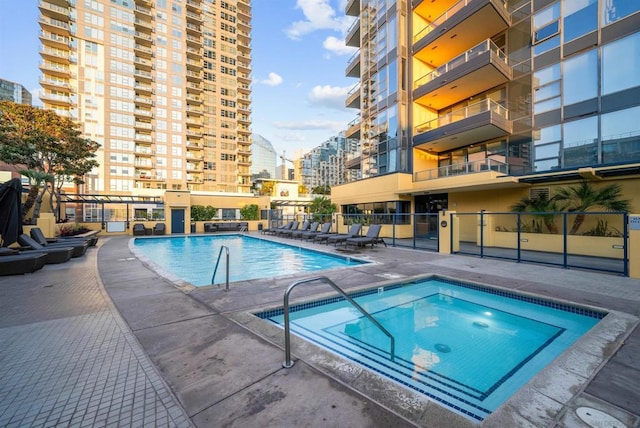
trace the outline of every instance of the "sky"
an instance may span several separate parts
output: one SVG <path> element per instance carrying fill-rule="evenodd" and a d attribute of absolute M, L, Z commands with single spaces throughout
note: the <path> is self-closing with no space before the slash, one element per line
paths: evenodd
<path fill-rule="evenodd" d="M 286 150 L 286 158 L 295 158 L 346 129 L 348 123 L 356 117 L 358 110 L 344 108 L 346 96 L 350 89 L 358 83 L 357 79 L 344 77 L 347 62 L 356 49 L 344 45 L 344 37 L 354 18 L 343 15 L 347 0 L 252 0 L 252 131 L 269 140 L 280 156 Z M 0 0 L 0 78 L 21 84 L 34 95 L 34 104 L 38 104 L 40 49 L 37 0 Z"/>

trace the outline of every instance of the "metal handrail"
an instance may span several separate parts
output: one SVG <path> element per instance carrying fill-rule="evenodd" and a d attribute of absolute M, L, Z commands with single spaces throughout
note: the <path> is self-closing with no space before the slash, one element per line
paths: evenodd
<path fill-rule="evenodd" d="M 321 276 L 298 281 L 291 284 L 287 289 L 284 295 L 284 320 L 285 342 L 285 360 L 283 363 L 283 368 L 290 368 L 295 364 L 291 359 L 290 331 L 289 308 L 289 296 L 293 288 L 301 284 L 310 282 L 319 281 L 324 282 L 328 284 L 343 297 L 364 315 L 386 335 L 390 340 L 390 352 L 391 360 L 393 361 L 395 357 L 395 340 L 389 331 L 385 328 L 347 294 L 331 280 L 324 276 Z"/>
<path fill-rule="evenodd" d="M 212 278 L 211 283 L 214 284 L 215 277 L 222 253 L 223 249 L 226 250 L 226 284 L 225 291 L 229 291 L 229 248 L 225 245 L 221 246 L 220 250 L 214 270 Z"/>

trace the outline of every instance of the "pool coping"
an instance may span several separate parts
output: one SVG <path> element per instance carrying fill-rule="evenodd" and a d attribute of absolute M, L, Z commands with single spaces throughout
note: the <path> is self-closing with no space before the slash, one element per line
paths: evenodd
<path fill-rule="evenodd" d="M 459 427 L 483 425 L 496 426 L 526 425 L 538 420 L 542 426 L 548 424 L 551 412 L 557 418 L 575 396 L 584 389 L 599 370 L 624 342 L 626 338 L 640 322 L 640 318 L 626 313 L 539 295 L 524 291 L 510 289 L 482 282 L 459 279 L 440 274 L 422 274 L 398 279 L 392 279 L 350 288 L 348 294 L 404 282 L 409 282 L 436 278 L 465 283 L 514 295 L 523 296 L 606 314 L 599 322 L 511 396 L 497 409 L 481 422 L 475 422 L 420 393 L 415 392 L 397 382 L 295 335 L 291 335 L 293 360 L 301 360 L 333 379 L 344 384 L 412 422 L 421 425 L 440 419 Z M 278 347 L 284 349 L 284 330 L 269 320 L 262 319 L 255 314 L 283 307 L 279 304 L 271 304 L 221 314 Z M 291 300 L 293 306 L 337 296 L 335 292 L 330 291 Z"/>

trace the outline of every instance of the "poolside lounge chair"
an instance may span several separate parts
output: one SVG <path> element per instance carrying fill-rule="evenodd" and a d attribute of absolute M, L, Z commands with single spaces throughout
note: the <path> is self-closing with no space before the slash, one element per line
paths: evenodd
<path fill-rule="evenodd" d="M 47 253 L 34 251 L 34 252 L 27 251 L 27 252 L 17 254 L 0 256 L 0 276 L 17 275 L 27 273 L 31 273 L 42 268 L 46 261 Z"/>
<path fill-rule="evenodd" d="M 60 248 L 70 248 L 73 250 L 72 257 L 79 257 L 85 254 L 88 247 L 88 243 L 83 241 L 77 242 L 73 241 L 69 242 L 53 243 L 47 243 L 46 245 L 42 245 L 37 242 L 28 235 L 24 234 L 19 237 L 18 241 L 21 245 L 41 250 L 54 250 Z"/>
<path fill-rule="evenodd" d="M 386 244 L 382 238 L 378 238 L 381 230 L 381 225 L 375 224 L 370 226 L 365 236 L 361 237 L 348 238 L 345 242 L 345 247 L 352 245 L 356 247 L 365 247 L 370 244 L 372 247 L 376 244 L 382 242 L 386 247 Z"/>
<path fill-rule="evenodd" d="M 299 232 L 303 232 L 307 231 L 310 225 L 310 222 L 305 220 L 300 228 L 293 228 L 293 227 L 289 230 L 281 233 L 281 236 L 288 237 L 293 237 L 293 234 Z"/>
<path fill-rule="evenodd" d="M 153 235 L 165 235 L 165 223 L 156 223 L 156 224 L 153 229 Z"/>
<path fill-rule="evenodd" d="M 18 242 L 21 246 L 19 249 L 22 254 L 43 254 L 46 256 L 44 260 L 45 264 L 53 264 L 64 263 L 71 259 L 74 253 L 74 248 L 70 246 L 66 247 L 45 247 L 39 244 L 26 234 L 23 234 L 18 237 Z"/>
<path fill-rule="evenodd" d="M 290 231 L 297 230 L 299 225 L 299 222 L 297 221 L 293 221 L 291 227 L 285 229 L 277 230 L 275 234 L 275 236 L 281 236 L 286 234 L 290 232 Z"/>
<path fill-rule="evenodd" d="M 362 226 L 360 223 L 355 223 L 351 225 L 349 231 L 345 234 L 337 234 L 331 235 L 326 238 L 326 244 L 332 243 L 337 246 L 338 243 L 345 242 L 347 239 L 356 237 L 360 234 Z"/>
<path fill-rule="evenodd" d="M 292 220 L 285 225 L 279 226 L 279 227 L 263 229 L 261 234 L 267 234 L 274 235 L 279 231 L 292 228 L 293 222 Z"/>
<path fill-rule="evenodd" d="M 61 244 L 59 243 L 68 244 L 82 242 L 86 242 L 90 246 L 95 246 L 97 242 L 98 238 L 95 234 L 84 237 L 74 237 L 74 236 L 55 238 L 46 238 L 42 231 L 39 227 L 35 227 L 30 230 L 30 236 L 37 242 L 41 245 L 45 246 L 48 244 Z"/>
<path fill-rule="evenodd" d="M 317 231 L 317 230 L 319 226 L 319 222 L 314 222 L 305 230 L 299 230 L 292 232 L 291 237 L 295 239 L 300 238 L 306 233 L 313 232 Z"/>
<path fill-rule="evenodd" d="M 311 240 L 315 238 L 317 236 L 323 235 L 327 235 L 331 234 L 330 232 L 332 224 L 331 222 L 325 222 L 327 223 L 323 223 L 322 227 L 319 231 L 317 230 L 311 230 L 302 234 L 300 238 L 304 240 Z"/>

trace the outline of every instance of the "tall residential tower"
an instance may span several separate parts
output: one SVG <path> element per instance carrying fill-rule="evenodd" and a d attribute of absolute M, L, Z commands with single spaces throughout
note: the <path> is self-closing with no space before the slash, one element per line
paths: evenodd
<path fill-rule="evenodd" d="M 42 53 L 41 99 L 45 107 L 82 123 L 84 134 L 102 145 L 98 158 L 100 166 L 87 177 L 84 193 L 128 194 L 141 189 L 165 189 L 234 192 L 250 192 L 251 121 L 251 46 L 251 9 L 249 0 L 39 0 Z"/>

